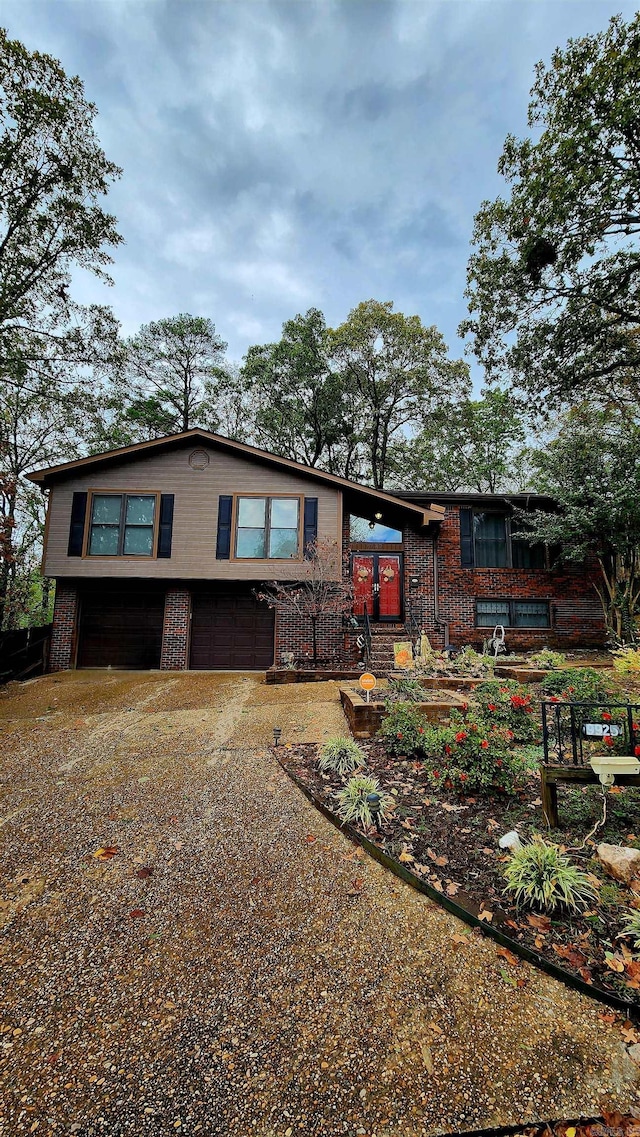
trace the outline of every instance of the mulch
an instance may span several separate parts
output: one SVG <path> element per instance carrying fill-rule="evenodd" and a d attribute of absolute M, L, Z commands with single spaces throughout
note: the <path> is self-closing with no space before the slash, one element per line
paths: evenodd
<path fill-rule="evenodd" d="M 513 796 L 502 793 L 468 796 L 435 792 L 429 784 L 421 762 L 411 759 L 390 759 L 380 741 L 362 742 L 367 758 L 367 772 L 376 777 L 393 804 L 383 821 L 380 837 L 372 828 L 365 835 L 430 885 L 479 918 L 587 984 L 640 1006 L 640 962 L 633 952 L 632 940 L 620 935 L 631 908 L 640 908 L 640 897 L 605 875 L 594 853 L 598 842 L 640 846 L 640 795 L 632 789 L 614 787 L 607 796 L 608 816 L 606 825 L 584 848 L 579 848 L 601 812 L 602 798 L 598 786 L 559 787 L 560 829 L 554 830 L 549 839 L 568 849 L 573 860 L 591 876 L 599 897 L 584 914 L 554 913 L 552 917 L 517 908 L 504 893 L 504 867 L 510 855 L 497 844 L 503 835 L 515 829 L 523 842 L 536 833 L 548 833 L 541 807 L 539 774 L 532 773 L 523 789 Z M 316 799 L 335 813 L 337 809 L 336 794 L 345 782 L 337 776 L 320 775 L 316 766 L 317 746 L 310 744 L 278 749 L 278 757 L 309 789 Z"/>

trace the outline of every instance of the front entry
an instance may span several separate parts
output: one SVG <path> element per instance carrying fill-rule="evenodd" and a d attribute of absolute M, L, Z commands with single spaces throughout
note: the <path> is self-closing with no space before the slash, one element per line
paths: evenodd
<path fill-rule="evenodd" d="M 383 622 L 402 622 L 402 553 L 352 553 L 352 575 L 354 594 L 353 612 L 357 616 L 364 616 L 365 604 L 371 620 Z"/>

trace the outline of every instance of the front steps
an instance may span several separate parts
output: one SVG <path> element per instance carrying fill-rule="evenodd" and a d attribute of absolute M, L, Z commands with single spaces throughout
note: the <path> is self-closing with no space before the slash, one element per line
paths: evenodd
<path fill-rule="evenodd" d="M 397 642 L 407 641 L 411 638 L 404 625 L 372 625 L 371 630 L 372 639 L 370 668 L 373 673 L 377 675 L 394 669 L 394 654 L 393 645 Z"/>

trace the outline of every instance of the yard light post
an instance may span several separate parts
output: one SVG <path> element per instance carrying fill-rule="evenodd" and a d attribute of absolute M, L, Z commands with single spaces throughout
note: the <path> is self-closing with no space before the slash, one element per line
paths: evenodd
<path fill-rule="evenodd" d="M 279 740 L 281 736 L 282 732 L 281 728 L 277 726 L 273 728 L 274 744 L 277 748 L 279 744 Z"/>
<path fill-rule="evenodd" d="M 371 793 L 367 794 L 366 800 L 373 818 L 377 831 L 380 835 L 382 832 L 380 820 L 381 797 L 376 791 Z"/>

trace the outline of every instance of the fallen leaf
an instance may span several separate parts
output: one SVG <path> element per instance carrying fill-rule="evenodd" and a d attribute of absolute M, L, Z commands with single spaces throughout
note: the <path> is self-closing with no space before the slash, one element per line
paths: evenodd
<path fill-rule="evenodd" d="M 520 963 L 520 959 L 508 949 L 504 947 L 499 947 L 496 952 L 497 956 L 504 959 L 513 966 L 518 966 Z"/>
<path fill-rule="evenodd" d="M 598 1018 L 603 1022 L 609 1024 L 615 1023 L 617 1016 L 614 1014 L 608 1014 L 598 1014 Z"/>
<path fill-rule="evenodd" d="M 551 931 L 551 921 L 549 917 L 540 915 L 528 914 L 527 919 L 528 923 L 533 927 L 541 931 L 546 932 Z"/>
<path fill-rule="evenodd" d="M 145 917 L 146 915 L 145 910 L 140 908 L 129 911 L 129 917 L 130 919 Z"/>
<path fill-rule="evenodd" d="M 566 1129 L 565 1133 L 565 1137 L 576 1137 L 576 1128 L 572 1126 Z"/>
<path fill-rule="evenodd" d="M 460 886 L 452 881 L 448 881 L 446 888 L 446 893 L 450 896 L 454 896 L 458 893 Z"/>
<path fill-rule="evenodd" d="M 93 855 L 96 858 L 100 860 L 107 860 L 118 854 L 118 850 L 117 847 L 110 846 L 106 847 L 101 847 L 96 850 Z"/>
<path fill-rule="evenodd" d="M 403 848 L 402 852 L 399 854 L 398 861 L 405 863 L 412 863 L 415 859 L 412 854 Z"/>
<path fill-rule="evenodd" d="M 487 822 L 486 829 L 490 833 L 500 828 L 499 823 L 494 819 L 490 818 Z"/>
<path fill-rule="evenodd" d="M 315 842 L 318 838 L 314 835 L 309 834 L 305 837 L 305 841 L 307 844 L 311 844 Z"/>
<path fill-rule="evenodd" d="M 421 1041 L 420 1046 L 423 1063 L 429 1074 L 433 1074 L 433 1059 L 431 1049 L 425 1041 Z"/>
<path fill-rule="evenodd" d="M 442 893 L 444 890 L 442 883 L 439 879 L 435 878 L 437 879 L 432 879 L 432 884 L 434 888 L 438 892 Z"/>
<path fill-rule="evenodd" d="M 516 979 L 507 972 L 504 968 L 500 968 L 500 974 L 504 982 L 517 989 L 518 984 Z"/>
<path fill-rule="evenodd" d="M 621 1031 L 625 1043 L 629 1045 L 638 1043 L 640 1037 L 633 1028 L 628 1028 Z"/>
<path fill-rule="evenodd" d="M 454 933 L 452 937 L 452 942 L 459 944 L 468 943 L 468 936 L 457 933 Z"/>
<path fill-rule="evenodd" d="M 174 843 L 174 849 L 179 850 L 183 848 L 184 843 L 180 841 L 178 841 Z"/>
<path fill-rule="evenodd" d="M 534 944 L 537 949 L 541 949 L 544 945 L 545 941 L 544 937 L 540 935 L 537 935 L 534 940 Z"/>
<path fill-rule="evenodd" d="M 491 911 L 483 910 L 479 913 L 478 918 L 480 921 L 491 922 L 493 914 Z"/>
<path fill-rule="evenodd" d="M 466 805 L 460 805 L 456 806 L 445 802 L 442 802 L 442 809 L 449 813 L 462 811 L 468 808 Z"/>
<path fill-rule="evenodd" d="M 493 856 L 495 852 L 495 850 L 491 848 L 487 847 L 483 847 L 481 851 L 482 851 L 482 853 L 486 855 Z"/>
<path fill-rule="evenodd" d="M 135 875 L 139 879 L 143 879 L 147 878 L 152 875 L 153 871 L 153 867 L 149 866 L 145 866 L 137 871 Z"/>
<path fill-rule="evenodd" d="M 528 804 L 532 807 L 536 807 L 542 805 L 542 799 L 538 797 Z"/>
<path fill-rule="evenodd" d="M 624 973 L 625 969 L 625 965 L 623 960 L 615 954 L 610 952 L 605 952 L 605 958 L 607 966 L 613 971 L 617 973 Z"/>
<path fill-rule="evenodd" d="M 576 967 L 582 967 L 586 962 L 586 957 L 573 945 L 560 945 L 553 943 L 553 950 L 562 958 Z"/>
<path fill-rule="evenodd" d="M 448 857 L 441 855 L 435 854 L 430 848 L 426 850 L 428 856 L 437 866 L 444 867 L 448 862 Z"/>

